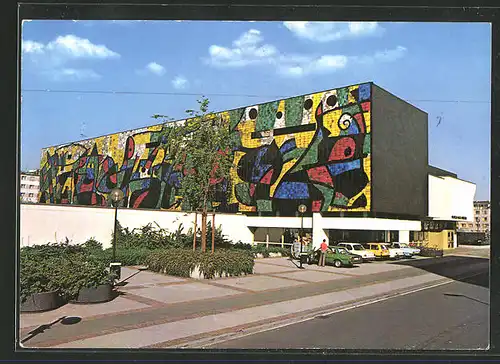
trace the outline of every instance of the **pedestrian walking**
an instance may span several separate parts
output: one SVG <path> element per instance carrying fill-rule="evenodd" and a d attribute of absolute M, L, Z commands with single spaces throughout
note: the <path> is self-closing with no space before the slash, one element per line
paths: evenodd
<path fill-rule="evenodd" d="M 318 265 L 321 266 L 325 266 L 326 257 L 326 253 L 328 248 L 328 246 L 326 242 L 326 239 L 323 239 L 323 240 L 320 247 L 321 251 L 320 257 Z"/>

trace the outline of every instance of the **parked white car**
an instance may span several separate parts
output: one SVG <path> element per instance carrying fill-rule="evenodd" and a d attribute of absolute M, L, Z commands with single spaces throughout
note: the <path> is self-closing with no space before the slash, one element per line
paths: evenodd
<path fill-rule="evenodd" d="M 344 247 L 349 253 L 358 255 L 362 257 L 363 261 L 372 261 L 376 259 L 374 253 L 370 251 L 365 249 L 360 243 L 350 243 L 345 242 L 341 243 L 338 243 L 337 246 L 342 247 Z"/>
<path fill-rule="evenodd" d="M 403 251 L 399 248 L 392 247 L 391 243 L 384 243 L 386 244 L 381 244 L 384 245 L 389 251 L 389 258 L 396 259 L 398 259 L 404 256 L 404 255 Z"/>
<path fill-rule="evenodd" d="M 401 247 L 407 248 L 411 250 L 414 256 L 415 255 L 416 255 L 420 254 L 420 249 L 409 246 L 409 244 L 405 243 L 399 243 Z"/>
<path fill-rule="evenodd" d="M 420 252 L 420 250 L 411 248 L 405 243 L 393 242 L 392 244 L 391 242 L 390 248 L 398 249 L 402 252 L 404 257 L 409 258 L 410 258 L 415 254 L 415 250 L 419 250 L 417 251 Z"/>

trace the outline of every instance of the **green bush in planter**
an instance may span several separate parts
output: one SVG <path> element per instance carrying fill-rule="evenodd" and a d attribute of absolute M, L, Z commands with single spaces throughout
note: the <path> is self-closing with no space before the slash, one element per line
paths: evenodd
<path fill-rule="evenodd" d="M 200 264 L 200 272 L 203 273 L 204 277 L 209 279 L 214 278 L 216 275 L 221 276 L 225 275 L 232 276 L 238 276 L 244 274 L 252 274 L 253 270 L 254 262 L 253 258 L 248 253 L 235 250 L 220 249 L 212 254 L 202 254 Z"/>
<path fill-rule="evenodd" d="M 252 256 L 246 252 L 229 249 L 219 249 L 213 254 L 210 252 L 193 251 L 189 249 L 166 249 L 152 252 L 146 259 L 145 264 L 148 265 L 150 270 L 171 275 L 183 277 L 189 277 L 196 266 L 199 266 L 200 272 L 207 278 L 212 278 L 217 274 L 221 275 L 226 274 L 232 276 L 236 276 L 244 274 L 252 274 L 254 262 Z"/>
<path fill-rule="evenodd" d="M 77 299 L 80 289 L 95 287 L 105 284 L 113 284 L 115 276 L 109 272 L 105 263 L 91 257 L 82 254 L 73 256 L 69 259 L 62 259 L 56 269 L 54 276 L 55 283 L 58 287 L 64 298 L 68 300 Z"/>
<path fill-rule="evenodd" d="M 280 254 L 284 257 L 290 256 L 291 252 L 289 251 L 291 250 L 280 246 L 271 246 L 273 247 L 269 247 L 269 249 L 268 249 L 270 253 L 282 253 Z"/>
<path fill-rule="evenodd" d="M 197 259 L 199 252 L 195 251 L 195 252 L 185 249 L 165 249 L 163 250 L 157 250 L 149 254 L 146 259 L 145 263 L 151 271 L 158 272 L 183 277 L 189 277 L 196 264 Z"/>
<path fill-rule="evenodd" d="M 33 249 L 21 249 L 20 258 L 20 290 L 21 302 L 24 302 L 29 295 L 36 293 L 40 293 L 52 291 L 58 291 L 65 300 L 75 299 L 78 295 L 79 290 L 84 287 L 96 287 L 102 284 L 112 283 L 114 276 L 108 272 L 107 264 L 95 257 L 87 253 L 79 247 L 68 249 L 57 244 L 49 244 L 36 247 L 29 247 Z"/>
<path fill-rule="evenodd" d="M 20 295 L 21 303 L 25 302 L 27 298 L 33 294 L 55 291 L 59 291 L 60 287 L 57 280 L 57 274 L 55 269 L 63 258 L 58 257 L 42 258 L 35 259 L 31 256 L 21 254 L 20 261 Z"/>
<path fill-rule="evenodd" d="M 433 247 L 422 246 L 424 247 L 420 247 L 420 255 L 426 257 L 432 257 L 441 256 L 443 255 L 443 251 L 444 250 Z"/>

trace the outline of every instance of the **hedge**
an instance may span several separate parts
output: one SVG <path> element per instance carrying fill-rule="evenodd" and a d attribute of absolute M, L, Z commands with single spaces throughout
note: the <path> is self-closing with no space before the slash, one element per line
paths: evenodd
<path fill-rule="evenodd" d="M 144 263 L 149 267 L 149 270 L 175 276 L 186 277 L 190 277 L 195 267 L 199 267 L 199 271 L 206 278 L 210 279 L 219 276 L 239 276 L 245 274 L 252 274 L 254 263 L 253 256 L 244 251 L 233 250 L 229 249 L 222 249 L 213 253 L 207 252 L 194 251 L 187 249 L 174 248 L 174 249 L 157 250 L 148 255 Z"/>
<path fill-rule="evenodd" d="M 291 255 L 290 249 L 288 248 L 284 248 L 277 246 L 271 246 L 268 248 L 263 244 L 258 244 L 252 247 L 252 251 L 255 257 L 257 254 L 261 254 L 265 258 L 269 257 L 270 253 L 281 253 L 282 256 L 287 257 Z"/>

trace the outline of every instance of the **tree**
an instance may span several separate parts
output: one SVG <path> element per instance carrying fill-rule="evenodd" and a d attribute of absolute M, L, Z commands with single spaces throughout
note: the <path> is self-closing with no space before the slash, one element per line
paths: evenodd
<path fill-rule="evenodd" d="M 189 117 L 184 123 L 167 123 L 165 130 L 166 150 L 174 168 L 181 168 L 183 173 L 180 191 L 184 207 L 193 211 L 201 213 L 201 251 L 206 251 L 207 216 L 209 211 L 214 211 L 215 209 L 212 203 L 216 197 L 216 192 L 220 192 L 221 183 L 230 179 L 230 171 L 233 163 L 232 152 L 233 144 L 229 129 L 228 121 L 223 119 L 221 115 L 209 111 L 209 100 L 203 97 L 198 100 L 198 110 L 185 110 Z M 155 115 L 154 118 L 164 118 L 164 115 Z M 222 195 L 227 199 L 227 193 Z"/>

